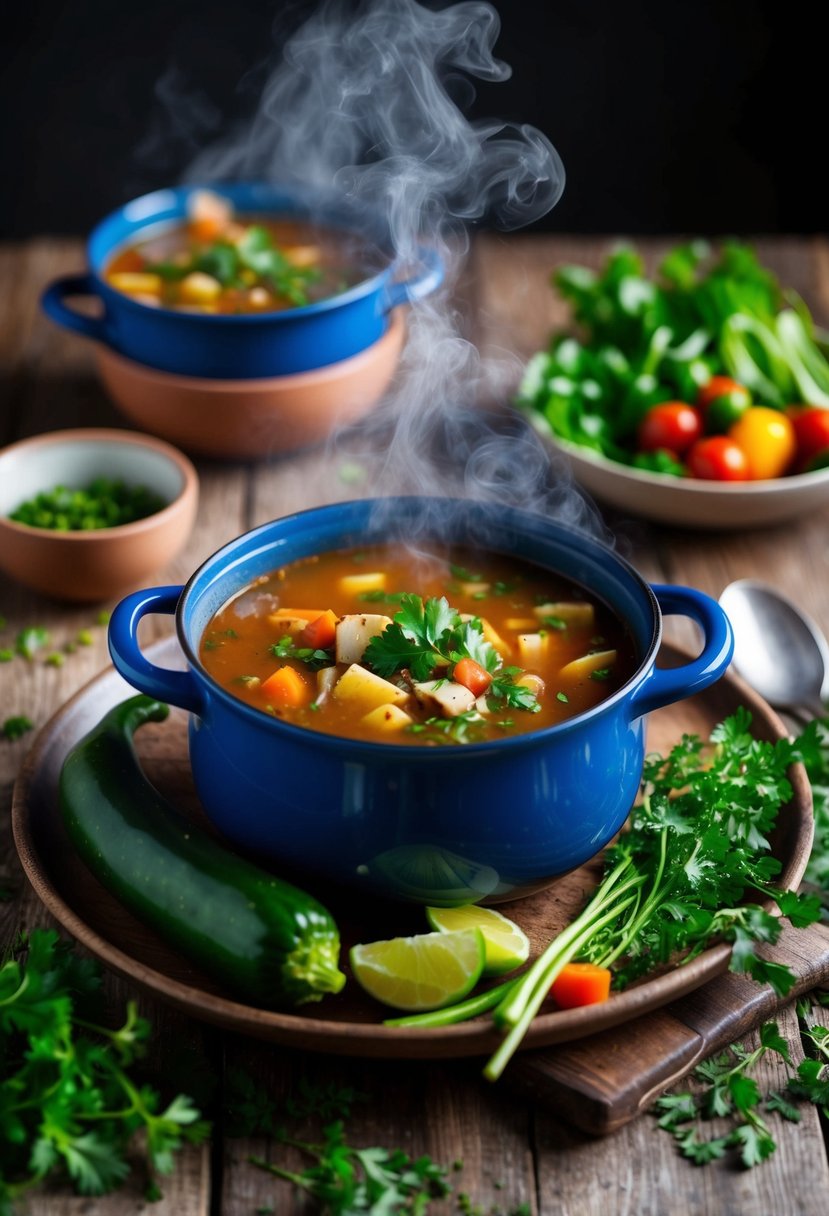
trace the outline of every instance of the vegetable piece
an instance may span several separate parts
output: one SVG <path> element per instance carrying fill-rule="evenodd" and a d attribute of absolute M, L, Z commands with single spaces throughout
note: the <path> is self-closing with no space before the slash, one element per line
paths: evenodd
<path fill-rule="evenodd" d="M 804 471 L 815 458 L 829 449 L 829 409 L 818 407 L 792 407 L 786 412 L 793 426 L 796 446 L 796 471 Z"/>
<path fill-rule="evenodd" d="M 133 744 L 133 732 L 145 722 L 165 719 L 167 707 L 144 696 L 136 696 L 114 707 L 101 722 L 69 751 L 59 778 L 60 807 L 71 841 L 94 876 L 136 917 L 159 933 L 167 943 L 240 998 L 268 1007 L 284 1007 L 320 999 L 324 993 L 340 991 L 346 979 L 337 967 L 340 944 L 337 927 L 327 910 L 311 896 L 230 852 L 169 804 L 146 779 L 138 763 Z"/>
<path fill-rule="evenodd" d="M 363 717 L 362 721 L 365 725 L 384 733 L 393 734 L 411 725 L 413 720 L 410 715 L 398 706 L 393 704 L 385 704 L 378 706 Z"/>
<path fill-rule="evenodd" d="M 551 985 L 550 994 L 558 1007 L 562 1009 L 569 1009 L 604 1002 L 609 998 L 612 974 L 609 968 L 586 962 L 572 962 L 563 967 Z"/>
<path fill-rule="evenodd" d="M 15 741 L 34 728 L 34 723 L 26 715 L 16 715 L 6 718 L 2 727 L 2 732 L 5 738 L 11 741 Z"/>
<path fill-rule="evenodd" d="M 528 666 L 538 665 L 542 663 L 549 645 L 549 635 L 545 630 L 520 634 L 516 638 L 518 655 L 522 663 Z"/>
<path fill-rule="evenodd" d="M 392 1008 L 411 1011 L 432 1010 L 461 999 L 469 993 L 482 974 L 485 957 L 484 939 L 479 928 L 475 927 L 452 933 L 437 932 L 356 945 L 350 951 L 350 962 L 356 980 L 369 995 Z"/>
<path fill-rule="evenodd" d="M 20 631 L 15 640 L 16 653 L 29 660 L 33 659 L 35 653 L 50 641 L 50 634 L 44 627 L 36 626 L 29 626 Z"/>
<path fill-rule="evenodd" d="M 343 594 L 358 596 L 373 591 L 384 591 L 386 587 L 386 576 L 384 572 L 378 571 L 342 576 L 338 581 L 338 588 Z"/>
<path fill-rule="evenodd" d="M 592 603 L 578 601 L 549 602 L 535 606 L 534 612 L 540 622 L 550 628 L 558 627 L 555 623 L 561 622 L 567 627 L 575 629 L 593 629 L 595 624 L 595 611 Z"/>
<path fill-rule="evenodd" d="M 617 653 L 615 649 L 594 652 L 571 661 L 563 666 L 560 671 L 560 675 L 566 680 L 573 679 L 585 680 L 595 675 L 599 672 L 605 671 L 613 667 L 617 659 Z"/>
<path fill-rule="evenodd" d="M 455 666 L 453 676 L 454 681 L 464 686 L 476 697 L 481 696 L 489 687 L 492 682 L 492 675 L 472 659 L 463 657 Z"/>
<path fill-rule="evenodd" d="M 710 434 L 725 433 L 752 405 L 751 394 L 747 388 L 728 376 L 713 376 L 698 392 L 697 403 L 703 415 L 705 431 Z"/>
<path fill-rule="evenodd" d="M 110 274 L 109 281 L 115 288 L 127 294 L 138 295 L 160 296 L 162 289 L 162 279 L 158 274 L 146 272 L 133 272 L 125 271 Z"/>
<path fill-rule="evenodd" d="M 350 614 L 343 617 L 336 625 L 336 661 L 341 664 L 349 664 L 360 663 L 371 640 L 381 634 L 393 623 L 389 617 L 381 614 Z"/>
<path fill-rule="evenodd" d="M 465 685 L 445 679 L 415 683 L 414 691 L 418 701 L 425 706 L 432 709 L 446 717 L 456 717 L 471 710 L 476 698 L 474 693 Z"/>
<path fill-rule="evenodd" d="M 346 703 L 356 712 L 364 714 L 381 705 L 405 703 L 409 697 L 408 692 L 354 662 L 343 674 L 333 688 L 332 695 L 337 701 Z"/>
<path fill-rule="evenodd" d="M 281 707 L 298 707 L 307 703 L 311 698 L 311 690 L 306 682 L 297 670 L 288 664 L 278 669 L 261 684 L 260 691 L 267 698 L 268 702 Z"/>
<path fill-rule="evenodd" d="M 692 476 L 699 479 L 732 482 L 747 481 L 750 477 L 748 459 L 740 446 L 727 436 L 712 436 L 699 440 L 690 450 L 687 456 L 688 469 Z"/>
<path fill-rule="evenodd" d="M 19 505 L 9 516 L 11 520 L 28 526 L 56 531 L 88 531 L 125 525 L 147 517 L 165 508 L 169 503 L 159 495 L 142 485 L 129 486 L 121 480 L 100 477 L 81 488 L 70 488 L 60 485 L 37 494 Z"/>
<path fill-rule="evenodd" d="M 300 636 L 299 640 L 301 645 L 313 649 L 327 649 L 334 646 L 338 616 L 331 610 L 327 610 L 306 625 Z"/>
<path fill-rule="evenodd" d="M 182 302 L 197 305 L 206 305 L 215 304 L 222 292 L 222 284 L 213 276 L 200 271 L 195 271 L 185 276 L 179 285 L 179 297 Z"/>
<path fill-rule="evenodd" d="M 748 463 L 750 477 L 754 480 L 776 478 L 785 473 L 794 458 L 796 446 L 794 427 L 784 412 L 766 407 L 753 406 L 729 429 L 729 437 L 745 453 Z"/>
<path fill-rule="evenodd" d="M 646 452 L 664 450 L 682 456 L 702 434 L 703 428 L 702 416 L 699 411 L 687 403 L 676 401 L 671 401 L 658 404 L 650 408 L 640 423 L 637 434 L 639 450 Z"/>

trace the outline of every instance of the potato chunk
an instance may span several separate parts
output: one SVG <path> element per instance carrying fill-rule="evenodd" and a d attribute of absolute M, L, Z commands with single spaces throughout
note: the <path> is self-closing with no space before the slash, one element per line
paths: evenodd
<path fill-rule="evenodd" d="M 341 576 L 338 582 L 338 587 L 341 592 L 350 595 L 357 595 L 371 591 L 381 591 L 386 589 L 386 574 L 380 571 Z"/>
<path fill-rule="evenodd" d="M 533 610 L 537 618 L 542 622 L 547 618 L 554 618 L 563 622 L 571 628 L 593 629 L 595 625 L 595 613 L 593 605 L 587 602 L 550 602 L 535 606 Z"/>
<path fill-rule="evenodd" d="M 612 667 L 616 663 L 617 653 L 615 649 L 592 653 L 571 661 L 562 667 L 559 674 L 564 678 L 582 680 L 590 677 L 592 673 Z"/>
<path fill-rule="evenodd" d="M 520 661 L 525 666 L 537 666 L 542 663 L 549 645 L 549 635 L 544 632 L 520 633 L 517 638 L 517 645 Z"/>
<path fill-rule="evenodd" d="M 379 706 L 404 703 L 409 699 L 409 693 L 355 663 L 353 663 L 342 675 L 332 690 L 332 696 L 339 702 L 347 705 L 357 713 L 365 714 Z"/>
<path fill-rule="evenodd" d="M 156 298 L 160 295 L 162 288 L 162 281 L 159 275 L 151 272 L 129 271 L 111 273 L 108 281 L 119 290 L 130 295 L 145 294 Z"/>
<path fill-rule="evenodd" d="M 286 636 L 296 639 L 308 623 L 304 616 L 293 616 L 286 613 L 272 613 L 268 615 L 268 622 L 272 627 L 275 634 L 280 639 Z"/>
<path fill-rule="evenodd" d="M 417 699 L 426 707 L 447 717 L 455 717 L 471 709 L 476 700 L 475 695 L 463 685 L 450 680 L 434 680 L 415 684 L 414 689 Z"/>
<path fill-rule="evenodd" d="M 412 718 L 406 711 L 393 704 L 378 705 L 361 719 L 362 723 L 379 731 L 390 734 L 398 732 L 412 723 Z"/>
<path fill-rule="evenodd" d="M 212 276 L 200 271 L 195 271 L 184 277 L 179 286 L 179 293 L 182 300 L 191 304 L 210 304 L 215 302 L 222 293 L 222 284 Z"/>
<path fill-rule="evenodd" d="M 380 614 L 350 614 L 343 617 L 336 626 L 336 662 L 342 664 L 359 663 L 370 640 L 383 632 L 386 627 L 392 623 L 391 618 Z"/>

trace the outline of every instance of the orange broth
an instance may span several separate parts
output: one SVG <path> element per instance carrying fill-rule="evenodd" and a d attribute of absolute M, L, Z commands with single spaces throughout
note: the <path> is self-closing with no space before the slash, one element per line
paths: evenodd
<path fill-rule="evenodd" d="M 256 581 L 223 606 L 210 622 L 200 643 L 200 658 L 207 671 L 224 688 L 256 709 L 309 729 L 360 740 L 411 745 L 476 742 L 537 730 L 563 721 L 597 705 L 627 681 L 636 669 L 637 659 L 631 633 L 605 604 L 571 581 L 534 565 L 494 554 L 451 550 L 444 556 L 413 554 L 398 546 L 372 546 L 357 550 L 332 552 L 292 563 Z M 369 705 L 358 697 L 346 696 L 339 681 L 347 670 L 365 672 L 368 662 L 337 662 L 333 641 L 308 662 L 292 651 L 309 650 L 306 629 L 313 621 L 312 634 L 335 627 L 365 632 L 366 621 L 376 630 L 385 628 L 375 617 L 392 617 L 401 610 L 400 593 L 414 593 L 423 598 L 444 597 L 456 612 L 480 621 L 473 636 L 492 642 L 500 665 L 515 673 L 506 680 L 529 687 L 539 710 L 515 707 L 490 696 L 493 686 L 472 707 L 445 713 L 432 698 L 457 688 L 453 662 L 439 661 L 432 672 L 437 689 L 398 670 L 387 679 L 395 707 Z M 378 677 L 370 672 L 368 693 L 374 698 Z"/>

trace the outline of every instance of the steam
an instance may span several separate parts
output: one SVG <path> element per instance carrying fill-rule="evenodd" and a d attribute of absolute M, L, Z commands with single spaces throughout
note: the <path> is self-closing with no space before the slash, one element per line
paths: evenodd
<path fill-rule="evenodd" d="M 564 173 L 560 158 L 546 136 L 531 126 L 465 118 L 463 110 L 475 97 L 474 81 L 504 81 L 511 69 L 493 55 L 501 23 L 491 4 L 469 0 L 438 9 L 407 0 L 326 0 L 285 45 L 281 59 L 267 78 L 254 119 L 196 155 L 185 176 L 192 182 L 257 179 L 334 191 L 367 216 L 380 213 L 400 268 L 417 265 L 423 244 L 439 250 L 451 285 L 468 249 L 468 226 L 478 220 L 507 231 L 534 222 L 553 207 L 563 191 Z M 528 427 L 503 427 L 473 404 L 501 399 L 519 376 L 515 358 L 485 359 L 463 335 L 462 321 L 443 290 L 407 309 L 408 340 L 392 394 L 368 422 L 335 438 L 370 471 L 367 490 L 377 493 L 457 494 L 539 510 L 554 510 L 568 522 L 588 526 L 592 511 L 560 470 L 552 470 L 546 448 Z"/>

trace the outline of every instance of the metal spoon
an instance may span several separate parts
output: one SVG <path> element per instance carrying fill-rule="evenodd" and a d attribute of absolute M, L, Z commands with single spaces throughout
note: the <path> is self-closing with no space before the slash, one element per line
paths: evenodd
<path fill-rule="evenodd" d="M 757 580 L 745 579 L 733 582 L 724 589 L 718 601 L 732 622 L 735 638 L 734 667 L 770 704 L 806 721 L 829 712 L 824 702 L 829 696 L 829 644 L 817 624 L 795 604 L 773 587 Z"/>

